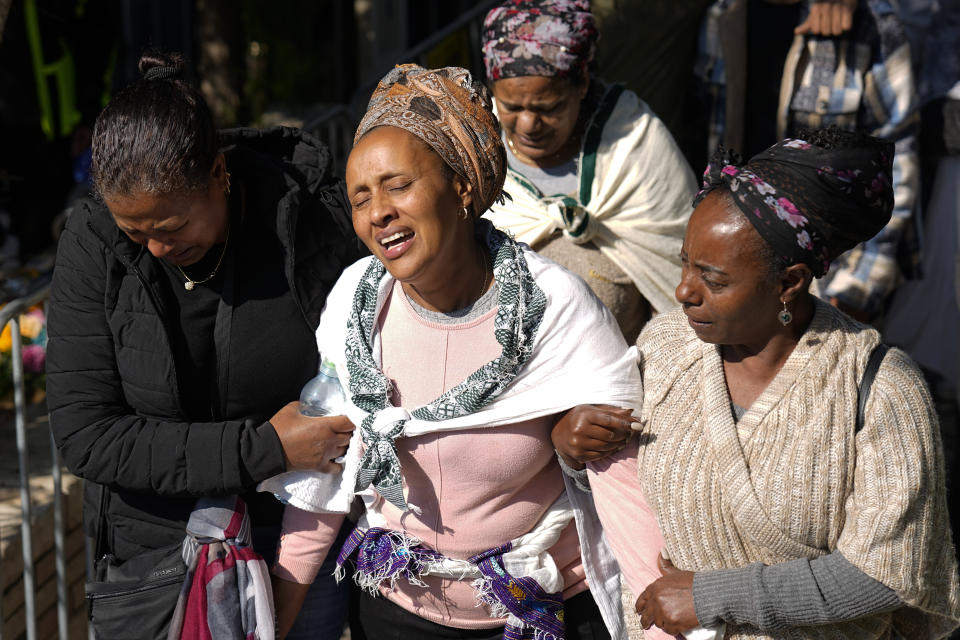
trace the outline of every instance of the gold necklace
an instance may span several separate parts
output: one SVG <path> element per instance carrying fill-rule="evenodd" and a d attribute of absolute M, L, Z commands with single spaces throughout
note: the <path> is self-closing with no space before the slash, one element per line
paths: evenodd
<path fill-rule="evenodd" d="M 512 154 L 518 159 L 522 162 L 526 163 L 533 162 L 526 154 L 522 154 L 517 150 L 515 145 L 512 139 L 509 134 L 506 137 L 507 142 Z"/>
<path fill-rule="evenodd" d="M 175 265 L 181 274 L 186 280 L 184 283 L 184 287 L 186 291 L 191 291 L 197 286 L 195 285 L 206 283 L 215 277 L 225 255 L 228 245 L 230 228 L 228 224 L 225 242 L 219 258 L 214 268 L 207 277 L 201 280 L 194 280 L 189 277 L 179 265 Z"/>

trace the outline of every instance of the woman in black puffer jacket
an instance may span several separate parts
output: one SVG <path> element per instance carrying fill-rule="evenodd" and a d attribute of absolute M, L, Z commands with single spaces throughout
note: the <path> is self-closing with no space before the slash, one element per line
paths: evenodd
<path fill-rule="evenodd" d="M 289 469 L 339 470 L 333 460 L 344 451 L 353 427 L 344 417 L 307 418 L 300 415 L 295 401 L 303 384 L 317 372 L 318 357 L 314 333 L 327 293 L 344 268 L 361 255 L 340 183 L 330 173 L 330 155 L 320 141 L 293 129 L 215 131 L 209 109 L 196 89 L 180 79 L 181 58 L 161 55 L 141 58 L 142 80 L 120 92 L 97 119 L 93 142 L 95 183 L 100 200 L 76 207 L 60 240 L 49 308 L 48 405 L 54 437 L 69 470 L 87 481 L 84 517 L 89 536 L 96 537 L 101 499 L 105 505 L 104 547 L 120 562 L 182 541 L 187 519 L 198 497 L 241 493 L 247 501 L 257 549 L 269 558 L 276 546 L 282 507 L 270 494 L 253 494 L 258 482 Z"/>

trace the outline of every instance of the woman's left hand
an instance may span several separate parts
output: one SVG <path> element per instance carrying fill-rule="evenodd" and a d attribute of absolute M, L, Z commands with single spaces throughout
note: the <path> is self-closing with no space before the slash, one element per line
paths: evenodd
<path fill-rule="evenodd" d="M 647 587 L 637 600 L 635 608 L 640 617 L 643 628 L 648 630 L 653 624 L 669 634 L 677 634 L 700 626 L 696 615 L 692 589 L 694 572 L 677 569 L 672 563 L 660 555 L 658 561 L 662 576 Z"/>
<path fill-rule="evenodd" d="M 637 421 L 632 415 L 632 409 L 607 405 L 578 405 L 565 413 L 552 430 L 551 437 L 554 447 L 568 465 L 575 469 L 582 469 L 586 462 L 601 459 L 623 448 L 633 433 L 632 424 Z"/>

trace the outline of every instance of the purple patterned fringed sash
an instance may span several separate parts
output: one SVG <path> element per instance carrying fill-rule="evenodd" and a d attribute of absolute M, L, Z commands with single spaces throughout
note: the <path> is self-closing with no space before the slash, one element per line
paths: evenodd
<path fill-rule="evenodd" d="M 485 578 L 485 582 L 489 589 L 484 591 L 481 596 L 482 601 L 494 607 L 498 604 L 524 623 L 523 628 L 507 624 L 503 636 L 504 640 L 524 640 L 530 638 L 563 640 L 565 631 L 562 593 L 546 593 L 537 581 L 529 577 L 516 578 L 507 573 L 502 564 L 502 555 L 512 549 L 512 542 L 469 558 L 470 562 L 476 565 Z"/>
<path fill-rule="evenodd" d="M 536 580 L 527 576 L 518 578 L 510 575 L 503 567 L 503 555 L 514 547 L 511 542 L 468 559 L 482 575 L 473 582 L 478 592 L 478 601 L 490 606 L 494 616 L 508 615 L 508 622 L 504 630 L 503 640 L 564 640 L 563 594 L 546 592 Z M 364 531 L 356 527 L 345 542 L 337 558 L 337 575 L 339 580 L 343 575 L 343 565 L 352 558 L 356 565 L 354 579 L 361 588 L 374 592 L 387 580 L 392 587 L 396 579 L 402 576 L 412 584 L 426 587 L 421 577 L 429 564 L 442 562 L 445 558 L 438 552 L 428 548 L 401 532 L 374 527 Z M 436 576 L 441 572 L 431 571 Z"/>
<path fill-rule="evenodd" d="M 391 588 L 398 577 L 405 577 L 412 585 L 425 586 L 420 577 L 426 561 L 443 559 L 443 555 L 418 544 L 410 545 L 404 533 L 381 528 L 373 527 L 364 531 L 356 527 L 345 541 L 337 558 L 337 580 L 342 579 L 344 563 L 355 556 L 356 571 L 353 578 L 360 587 L 374 594 L 385 580 L 390 580 Z"/>

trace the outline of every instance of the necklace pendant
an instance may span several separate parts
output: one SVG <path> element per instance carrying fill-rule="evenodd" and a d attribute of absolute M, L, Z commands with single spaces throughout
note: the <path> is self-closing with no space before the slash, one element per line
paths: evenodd
<path fill-rule="evenodd" d="M 195 282 L 189 280 L 184 283 L 184 287 L 186 291 L 192 291 L 195 287 Z"/>

